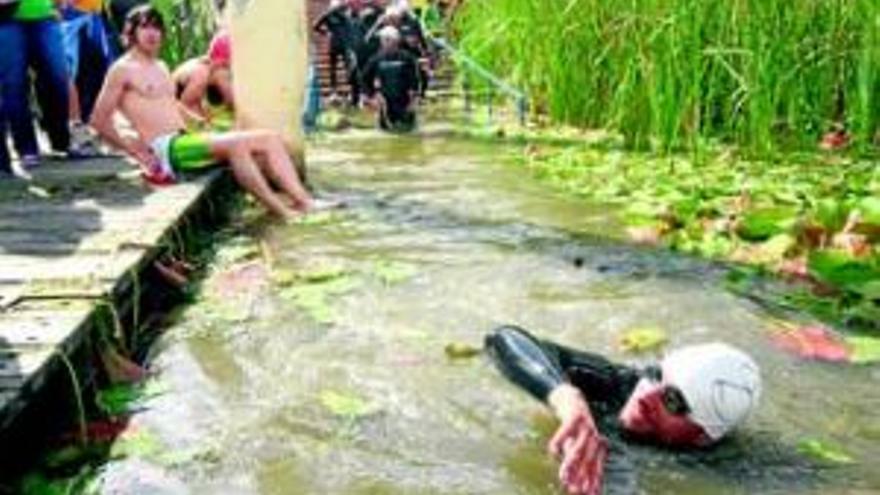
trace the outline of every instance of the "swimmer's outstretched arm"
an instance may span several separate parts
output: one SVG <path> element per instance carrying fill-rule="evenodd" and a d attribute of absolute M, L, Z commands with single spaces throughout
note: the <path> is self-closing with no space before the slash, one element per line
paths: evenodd
<path fill-rule="evenodd" d="M 566 382 L 563 369 L 558 356 L 551 347 L 545 347 L 540 341 L 523 329 L 513 326 L 502 326 L 492 331 L 485 339 L 485 346 L 488 354 L 499 369 L 507 378 L 528 392 L 537 399 L 546 402 L 549 395 L 554 389 Z"/>
<path fill-rule="evenodd" d="M 495 330 L 486 337 L 485 345 L 488 353 L 496 365 L 506 377 L 538 399 L 547 403 L 553 410 L 561 424 L 548 444 L 548 450 L 561 460 L 559 475 L 561 483 L 570 494 L 599 495 L 601 488 L 605 461 L 607 457 L 607 442 L 599 433 L 588 405 L 580 390 L 571 384 L 567 379 L 563 362 L 589 364 L 595 356 L 587 354 L 572 353 L 567 349 L 551 343 L 540 341 L 524 330 L 513 326 L 504 326 Z"/>

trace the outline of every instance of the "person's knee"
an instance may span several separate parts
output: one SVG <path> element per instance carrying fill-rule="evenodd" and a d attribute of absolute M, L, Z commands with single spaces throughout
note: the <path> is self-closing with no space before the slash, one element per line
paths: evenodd
<path fill-rule="evenodd" d="M 232 135 L 230 153 L 247 153 L 265 148 L 273 139 L 273 131 L 256 129 L 258 130 L 253 130 L 239 131 Z"/>
<path fill-rule="evenodd" d="M 259 130 L 256 138 L 264 148 L 271 148 L 284 147 L 284 140 L 280 132 L 273 130 Z"/>

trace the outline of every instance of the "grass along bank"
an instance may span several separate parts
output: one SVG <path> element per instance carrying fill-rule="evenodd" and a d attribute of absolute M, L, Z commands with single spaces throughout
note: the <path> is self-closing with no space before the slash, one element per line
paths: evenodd
<path fill-rule="evenodd" d="M 874 161 L 860 161 L 831 155 L 792 157 L 783 162 L 746 161 L 730 153 L 716 153 L 694 160 L 683 157 L 633 153 L 582 146 L 565 148 L 528 146 L 523 161 L 539 180 L 617 211 L 630 241 L 664 247 L 708 258 L 735 262 L 746 268 L 735 271 L 731 278 L 731 289 L 747 293 L 759 274 L 777 274 L 792 282 L 788 290 L 773 296 L 774 304 L 807 311 L 836 326 L 871 331 L 880 330 L 880 170 Z"/>
<path fill-rule="evenodd" d="M 780 0 L 723 0 L 719 2 L 640 0 L 475 0 L 464 3 L 455 23 L 461 48 L 479 62 L 529 94 L 535 110 L 560 122 L 588 128 L 609 129 L 623 134 L 628 145 L 668 150 L 701 147 L 707 139 L 738 144 L 742 149 L 762 153 L 773 149 L 810 148 L 831 128 L 844 127 L 856 148 L 872 148 L 880 128 L 880 4 L 874 0 L 807 0 L 799 2 Z"/>

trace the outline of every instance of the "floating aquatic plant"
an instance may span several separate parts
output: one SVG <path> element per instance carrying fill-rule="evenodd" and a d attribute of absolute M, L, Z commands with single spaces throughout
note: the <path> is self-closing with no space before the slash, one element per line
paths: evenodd
<path fill-rule="evenodd" d="M 857 327 L 879 327 L 880 316 L 880 226 L 880 170 L 868 161 L 827 164 L 822 157 L 801 157 L 786 163 L 736 160 L 732 155 L 718 154 L 693 161 L 640 154 L 625 155 L 589 148 L 571 148 L 527 156 L 526 162 L 536 175 L 570 192 L 619 210 L 619 224 L 606 233 L 619 236 L 618 232 L 627 232 L 636 243 L 667 247 L 687 253 L 760 267 L 770 273 L 777 273 L 805 287 L 806 291 L 786 296 L 788 305 L 801 307 L 825 319 Z"/>
<path fill-rule="evenodd" d="M 357 288 L 362 282 L 349 274 L 340 274 L 338 277 L 315 283 L 307 283 L 288 287 L 281 290 L 278 295 L 283 299 L 291 300 L 297 307 L 309 315 L 319 323 L 330 324 L 336 321 L 337 316 L 330 303 L 330 298 L 337 298 Z"/>
<path fill-rule="evenodd" d="M 465 359 L 479 356 L 482 352 L 482 348 L 465 343 L 459 342 L 451 342 L 444 347 L 444 351 L 447 357 L 451 359 Z"/>
<path fill-rule="evenodd" d="M 620 346 L 623 351 L 631 353 L 642 353 L 659 351 L 668 341 L 667 333 L 662 329 L 658 327 L 639 327 L 626 330 L 620 339 Z"/>
<path fill-rule="evenodd" d="M 842 447 L 819 439 L 807 439 L 802 441 L 798 445 L 798 451 L 802 454 L 815 461 L 822 463 L 839 465 L 852 464 L 856 460 L 848 454 Z"/>
<path fill-rule="evenodd" d="M 354 394 L 332 390 L 323 390 L 320 395 L 320 401 L 323 406 L 329 410 L 332 414 L 349 419 L 355 419 L 373 414 L 379 410 L 377 406 Z"/>

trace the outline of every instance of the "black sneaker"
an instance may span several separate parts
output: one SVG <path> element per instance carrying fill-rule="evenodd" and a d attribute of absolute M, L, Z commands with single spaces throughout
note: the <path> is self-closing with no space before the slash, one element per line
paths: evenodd
<path fill-rule="evenodd" d="M 36 154 L 29 154 L 20 156 L 20 164 L 22 169 L 27 170 L 32 169 L 38 167 L 41 163 L 41 159 L 40 155 Z"/>
<path fill-rule="evenodd" d="M 100 151 L 93 147 L 89 146 L 71 145 L 66 152 L 63 152 L 63 155 L 66 160 L 82 160 L 101 156 Z"/>

